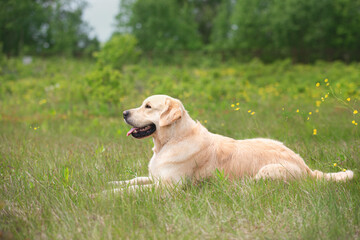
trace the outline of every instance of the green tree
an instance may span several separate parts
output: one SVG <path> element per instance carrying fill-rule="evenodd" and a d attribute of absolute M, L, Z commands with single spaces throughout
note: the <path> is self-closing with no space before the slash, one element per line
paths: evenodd
<path fill-rule="evenodd" d="M 229 30 L 233 39 L 228 40 L 231 42 L 231 48 L 270 60 L 273 60 L 277 58 L 290 57 L 294 60 L 308 62 L 317 59 L 325 59 L 329 60 L 338 59 L 360 59 L 359 55 L 360 51 L 360 34 L 357 27 L 360 26 L 360 0 L 289 0 L 285 1 L 279 0 L 238 0 L 235 5 L 231 20 L 237 28 Z"/>
<path fill-rule="evenodd" d="M 201 37 L 202 43 L 205 45 L 210 44 L 211 40 L 211 37 L 214 25 L 214 20 L 218 14 L 219 8 L 228 2 L 226 0 L 185 0 L 181 1 L 183 5 L 187 5 L 191 6 L 192 11 L 194 16 L 193 16 L 195 21 L 197 25 L 197 30 Z"/>
<path fill-rule="evenodd" d="M 233 31 L 237 29 L 237 25 L 233 24 L 232 25 L 231 17 L 233 13 L 234 3 L 234 1 L 230 0 L 223 0 L 219 6 L 218 12 L 213 21 L 213 28 L 211 34 L 211 43 L 213 48 L 221 50 L 226 49 L 230 49 L 230 41 L 233 36 Z"/>
<path fill-rule="evenodd" d="M 137 47 L 137 39 L 133 35 L 127 34 L 119 35 L 121 34 L 116 34 L 112 36 L 112 38 L 102 47 L 101 51 L 97 52 L 94 54 L 97 61 L 98 66 L 101 68 L 107 65 L 115 69 L 122 70 L 123 65 L 135 62 L 140 54 L 140 50 Z"/>
<path fill-rule="evenodd" d="M 331 36 L 337 23 L 335 22 L 334 13 L 331 1 L 325 0 L 312 1 L 298 0 L 292 0 L 286 1 L 274 0 L 270 10 L 270 15 L 268 24 L 268 28 L 271 32 L 273 40 L 273 47 L 282 52 L 282 55 L 290 55 L 295 59 L 308 60 L 310 59 L 304 59 L 311 55 L 324 52 L 328 49 L 333 48 L 328 38 Z"/>
<path fill-rule="evenodd" d="M 2 51 L 6 53 L 8 56 L 20 54 L 23 49 L 24 45 L 33 46 L 36 44 L 34 37 L 35 32 L 39 29 L 46 18 L 46 13 L 50 7 L 45 5 L 43 1 L 37 2 L 30 0 L 2 0 L 0 3 L 0 40 L 3 44 Z"/>
<path fill-rule="evenodd" d="M 131 11 L 127 13 L 122 12 L 117 16 L 119 32 L 131 32 L 136 36 L 142 49 L 149 51 L 166 51 L 184 49 L 196 49 L 200 47 L 201 43 L 200 37 L 196 30 L 197 28 L 196 24 L 193 18 L 191 9 L 188 4 L 180 5 L 176 0 L 143 0 L 139 1 L 130 1 L 122 2 L 122 6 L 131 6 Z"/>
<path fill-rule="evenodd" d="M 295 61 L 309 62 L 318 59 L 332 60 L 336 59 L 351 60 L 360 60 L 360 33 L 358 29 L 360 25 L 360 0 L 222 0 L 122 0 L 119 14 L 117 18 L 119 32 L 127 32 L 132 33 L 138 38 L 140 47 L 145 51 L 162 50 L 169 51 L 181 49 L 193 50 L 204 49 L 209 49 L 241 55 L 247 58 L 256 56 L 268 61 L 290 57 Z"/>
<path fill-rule="evenodd" d="M 360 1 L 346 0 L 338 0 L 334 1 L 324 0 L 311 1 L 305 0 L 287 0 L 289 1 L 274 0 L 272 6 L 268 24 L 272 35 L 274 48 L 282 52 L 282 56 L 290 56 L 294 59 L 302 61 L 311 61 L 319 58 L 332 60 L 340 58 L 345 59 L 350 57 L 360 59 L 356 56 L 360 51 L 360 34 L 358 30 L 360 23 Z"/>
<path fill-rule="evenodd" d="M 73 55 L 81 53 L 89 46 L 95 49 L 99 41 L 88 37 L 89 27 L 81 18 L 83 10 L 86 6 L 83 0 L 74 1 L 66 0 L 40 0 L 36 1 L 30 0 L 2 0 L 0 3 L 0 40 L 3 44 L 2 51 L 9 56 L 17 55 L 25 53 L 34 54 L 58 54 Z"/>
<path fill-rule="evenodd" d="M 261 54 L 261 51 L 268 49 L 271 45 L 272 41 L 272 37 L 269 31 L 269 25 L 268 23 L 269 19 L 270 9 L 272 2 L 271 0 L 239 0 L 235 5 L 231 20 L 235 27 L 231 28 L 230 34 L 232 35 L 231 42 L 232 48 L 237 49 L 249 51 L 254 53 Z"/>

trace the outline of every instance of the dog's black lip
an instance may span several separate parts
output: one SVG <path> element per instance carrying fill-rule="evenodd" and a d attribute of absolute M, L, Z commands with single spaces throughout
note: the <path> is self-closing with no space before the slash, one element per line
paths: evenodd
<path fill-rule="evenodd" d="M 137 127 L 131 124 L 128 124 L 134 127 L 135 128 L 144 128 L 150 126 L 150 129 L 146 131 L 141 131 L 136 133 L 134 132 L 131 133 L 131 135 L 135 138 L 139 139 L 147 137 L 152 135 L 156 130 L 156 125 L 153 123 L 146 125 L 142 127 Z"/>

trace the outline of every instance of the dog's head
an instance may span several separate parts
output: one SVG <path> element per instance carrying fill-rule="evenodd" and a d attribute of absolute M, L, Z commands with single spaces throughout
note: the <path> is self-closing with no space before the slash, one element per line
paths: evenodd
<path fill-rule="evenodd" d="M 123 112 L 124 119 L 126 123 L 132 126 L 131 130 L 127 134 L 127 136 L 131 135 L 136 138 L 142 138 L 150 136 L 156 133 L 164 131 L 177 121 L 181 119 L 185 111 L 185 110 L 181 102 L 178 100 L 165 95 L 154 95 L 144 100 L 141 106 L 137 108 L 127 110 Z"/>

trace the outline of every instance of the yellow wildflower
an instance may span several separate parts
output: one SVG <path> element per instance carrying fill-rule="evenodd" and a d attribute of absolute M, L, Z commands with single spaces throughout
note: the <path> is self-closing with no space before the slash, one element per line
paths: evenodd
<path fill-rule="evenodd" d="M 307 120 L 310 120 L 310 117 L 307 117 Z"/>
<path fill-rule="evenodd" d="M 325 98 L 328 98 L 328 94 L 327 95 L 326 93 Z"/>
<path fill-rule="evenodd" d="M 248 110 L 248 113 L 251 113 L 251 110 Z"/>
<path fill-rule="evenodd" d="M 336 167 L 337 165 L 337 163 L 334 163 L 333 166 Z"/>
<path fill-rule="evenodd" d="M 326 84 L 328 81 L 327 77 L 324 81 Z"/>
<path fill-rule="evenodd" d="M 351 101 L 351 98 L 349 98 L 345 99 L 349 102 Z"/>
<path fill-rule="evenodd" d="M 236 103 L 237 106 L 239 106 L 239 103 Z"/>
<path fill-rule="evenodd" d="M 235 111 L 237 111 L 241 108 L 236 108 Z"/>
<path fill-rule="evenodd" d="M 346 172 L 346 169 L 343 169 L 343 172 Z"/>
<path fill-rule="evenodd" d="M 235 105 L 233 104 L 231 104 L 231 107 L 235 107 Z"/>
<path fill-rule="evenodd" d="M 204 123 L 207 123 L 207 120 L 204 120 Z"/>
<path fill-rule="evenodd" d="M 354 119 L 352 122 L 352 124 L 355 124 L 356 123 Z"/>
<path fill-rule="evenodd" d="M 316 101 L 316 105 L 318 108 L 321 104 L 321 101 Z"/>
<path fill-rule="evenodd" d="M 309 115 L 312 115 L 312 112 L 309 112 Z"/>
<path fill-rule="evenodd" d="M 326 86 L 329 86 L 330 84 L 331 83 L 326 83 Z"/>
<path fill-rule="evenodd" d="M 296 112 L 299 113 L 299 109 L 297 109 Z"/>
<path fill-rule="evenodd" d="M 317 135 L 317 129 L 313 129 L 313 135 Z"/>
<path fill-rule="evenodd" d="M 325 98 L 321 97 L 321 100 L 324 101 L 324 99 Z"/>
<path fill-rule="evenodd" d="M 255 113 L 256 112 L 252 112 L 251 115 L 254 115 Z"/>
<path fill-rule="evenodd" d="M 40 106 L 41 105 L 46 103 L 48 101 L 45 99 L 43 99 L 39 101 Z"/>
<path fill-rule="evenodd" d="M 318 81 L 316 84 L 316 87 L 319 87 L 320 85 L 320 83 Z"/>
<path fill-rule="evenodd" d="M 355 122 L 355 124 L 353 125 L 357 126 L 359 124 Z"/>
<path fill-rule="evenodd" d="M 358 110 L 354 110 L 353 113 L 355 116 L 358 112 Z"/>

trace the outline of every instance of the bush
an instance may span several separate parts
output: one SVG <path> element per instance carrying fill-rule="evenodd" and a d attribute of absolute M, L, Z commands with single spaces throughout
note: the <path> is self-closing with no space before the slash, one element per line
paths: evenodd
<path fill-rule="evenodd" d="M 125 80 L 121 72 L 112 68 L 111 66 L 107 66 L 95 70 L 89 74 L 85 78 L 88 86 L 86 95 L 90 103 L 90 104 L 95 103 L 111 105 L 115 105 L 119 103 L 121 96 L 124 96 L 126 93 L 126 89 L 129 85 Z"/>
<path fill-rule="evenodd" d="M 132 35 L 127 34 L 123 35 L 117 34 L 118 35 L 113 35 L 111 39 L 104 45 L 100 52 L 96 52 L 94 55 L 97 60 L 97 65 L 101 68 L 107 65 L 115 69 L 121 70 L 124 65 L 127 64 L 135 63 L 140 55 L 140 51 L 137 47 L 137 39 Z"/>

